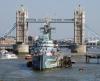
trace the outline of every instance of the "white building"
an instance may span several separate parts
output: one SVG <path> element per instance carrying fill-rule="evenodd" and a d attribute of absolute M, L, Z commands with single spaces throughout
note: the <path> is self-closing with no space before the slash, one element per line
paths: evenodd
<path fill-rule="evenodd" d="M 100 40 L 96 39 L 91 39 L 93 40 L 88 40 L 87 45 L 96 46 L 98 42 L 99 40 L 100 42 Z"/>

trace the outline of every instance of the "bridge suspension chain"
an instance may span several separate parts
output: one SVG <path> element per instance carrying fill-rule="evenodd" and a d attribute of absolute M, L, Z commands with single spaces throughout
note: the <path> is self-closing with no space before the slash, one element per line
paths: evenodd
<path fill-rule="evenodd" d="M 16 23 L 14 23 L 12 28 L 2 36 L 5 38 L 10 34 L 12 33 L 12 30 L 13 32 L 16 28 Z"/>
<path fill-rule="evenodd" d="M 86 24 L 86 28 L 88 31 L 89 34 L 89 30 L 93 36 L 100 39 L 100 34 L 96 32 L 91 28 L 87 25 Z"/>

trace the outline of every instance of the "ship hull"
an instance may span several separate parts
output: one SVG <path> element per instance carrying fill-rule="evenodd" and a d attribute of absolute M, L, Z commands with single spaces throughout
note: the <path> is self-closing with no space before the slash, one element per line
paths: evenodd
<path fill-rule="evenodd" d="M 32 62 L 32 66 L 34 69 L 41 70 L 52 68 L 60 66 L 59 65 L 59 61 L 58 61 L 56 56 L 51 56 L 43 55 L 39 55 L 37 56 L 33 56 Z"/>

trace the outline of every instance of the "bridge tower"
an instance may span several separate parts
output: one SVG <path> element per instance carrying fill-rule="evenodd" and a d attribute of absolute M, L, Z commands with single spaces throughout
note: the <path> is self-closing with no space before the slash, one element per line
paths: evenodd
<path fill-rule="evenodd" d="M 23 5 L 21 5 L 21 6 L 16 12 L 16 37 L 17 51 L 20 53 L 21 52 L 25 53 L 23 52 L 28 52 L 29 48 L 28 50 L 28 44 L 27 46 L 28 40 L 27 34 L 28 28 L 28 24 L 27 26 L 26 20 L 28 17 L 28 13 L 23 7 Z"/>
<path fill-rule="evenodd" d="M 74 51 L 78 53 L 86 53 L 86 49 L 85 40 L 85 36 L 84 38 L 85 34 L 84 36 L 85 32 L 84 33 L 85 24 L 85 14 L 84 10 L 80 7 L 80 4 L 79 6 L 74 12 L 74 42 L 76 46 L 74 49 L 71 50 Z"/>
<path fill-rule="evenodd" d="M 28 17 L 28 13 L 23 7 L 23 5 L 21 5 L 21 7 L 19 9 L 16 13 L 16 42 L 19 43 L 27 43 L 27 29 L 28 31 L 26 20 Z"/>

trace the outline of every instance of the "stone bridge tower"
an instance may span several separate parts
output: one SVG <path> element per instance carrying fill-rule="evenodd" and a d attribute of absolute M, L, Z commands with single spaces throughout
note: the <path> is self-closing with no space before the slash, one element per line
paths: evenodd
<path fill-rule="evenodd" d="M 21 6 L 16 12 L 16 40 L 17 50 L 20 54 L 20 52 L 24 53 L 22 52 L 28 52 L 29 48 L 28 50 L 28 44 L 27 46 L 28 40 L 27 34 L 28 28 L 28 24 L 27 26 L 26 20 L 28 17 L 28 13 L 23 7 L 23 5 L 21 5 Z"/>
<path fill-rule="evenodd" d="M 73 51 L 76 51 L 78 53 L 86 53 L 86 49 L 85 40 L 85 30 L 84 32 L 85 24 L 85 14 L 84 10 L 80 7 L 80 4 L 79 6 L 74 12 L 74 42 L 76 46 Z"/>
<path fill-rule="evenodd" d="M 28 17 L 28 13 L 23 7 L 23 5 L 21 5 L 21 7 L 17 10 L 16 15 L 16 42 L 19 43 L 27 43 L 27 29 L 28 31 L 26 20 Z"/>

